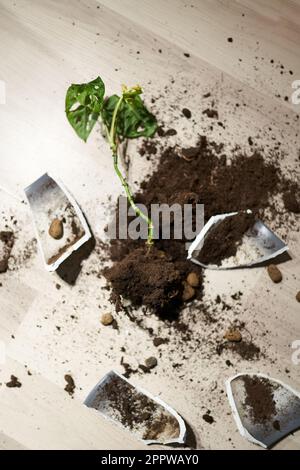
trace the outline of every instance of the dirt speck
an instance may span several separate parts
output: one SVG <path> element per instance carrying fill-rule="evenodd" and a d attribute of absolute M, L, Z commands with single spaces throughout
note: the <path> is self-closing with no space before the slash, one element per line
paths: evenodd
<path fill-rule="evenodd" d="M 16 376 L 12 375 L 11 374 L 10 381 L 6 383 L 6 386 L 9 388 L 19 388 L 23 385 L 22 384 Z"/>
<path fill-rule="evenodd" d="M 73 396 L 75 389 L 76 388 L 74 380 L 72 376 L 68 374 L 67 373 L 64 377 L 64 378 L 67 383 L 67 384 L 64 389 L 70 396 Z"/>

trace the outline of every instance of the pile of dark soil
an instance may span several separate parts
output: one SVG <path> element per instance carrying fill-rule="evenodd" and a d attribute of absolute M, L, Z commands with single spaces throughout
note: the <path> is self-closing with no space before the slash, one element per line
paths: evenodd
<path fill-rule="evenodd" d="M 296 184 L 290 182 L 282 175 L 277 159 L 269 161 L 257 150 L 249 157 L 241 151 L 235 151 L 228 160 L 222 145 L 218 145 L 201 136 L 197 146 L 186 149 L 170 147 L 160 153 L 153 151 L 155 143 L 143 145 L 142 154 L 154 155 L 159 159 L 155 172 L 141 184 L 140 191 L 135 196 L 136 202 L 144 204 L 149 211 L 151 204 L 169 204 L 204 203 L 204 218 L 206 223 L 213 215 L 230 212 L 252 210 L 253 215 L 240 218 L 237 224 L 230 218 L 218 233 L 219 239 L 226 229 L 227 234 L 221 242 L 214 244 L 212 240 L 207 240 L 208 248 L 205 252 L 205 262 L 216 262 L 234 254 L 243 234 L 257 216 L 266 220 L 265 209 L 269 211 L 268 218 L 278 217 L 278 208 L 271 199 L 280 194 L 285 206 L 285 210 L 297 212 L 297 207 L 290 204 L 290 186 Z M 154 249 L 147 255 L 143 248 L 144 240 L 111 240 L 109 251 L 110 258 L 113 262 L 113 267 L 106 270 L 105 274 L 113 288 L 113 301 L 120 309 L 120 297 L 128 298 L 135 305 L 145 305 L 159 314 L 164 308 L 175 303 L 180 307 L 186 297 L 180 297 L 185 280 L 191 271 L 195 271 L 201 278 L 201 269 L 186 259 L 187 253 L 184 239 L 156 240 Z M 198 289 L 194 297 L 200 298 L 202 290 Z"/>
<path fill-rule="evenodd" d="M 241 245 L 243 236 L 255 224 L 255 217 L 251 212 L 250 214 L 243 212 L 245 213 L 240 213 L 235 216 L 228 217 L 222 221 L 218 222 L 208 234 L 205 238 L 204 242 L 199 255 L 197 258 L 204 264 L 213 264 L 220 265 L 223 260 L 235 255 L 239 246 Z"/>
<path fill-rule="evenodd" d="M 249 408 L 249 412 L 251 417 L 256 424 L 265 424 L 269 422 L 276 414 L 276 404 L 274 400 L 274 387 L 269 381 L 262 377 L 258 377 L 244 376 L 243 379 L 246 395 L 245 401 L 245 405 Z"/>
<path fill-rule="evenodd" d="M 202 137 L 197 147 L 179 150 L 173 148 L 169 148 L 163 152 L 157 169 L 150 178 L 142 183 L 141 192 L 137 195 L 136 200 L 148 206 L 153 203 L 169 203 L 180 202 L 180 197 L 183 192 L 194 193 L 198 198 L 199 202 L 203 203 L 205 208 L 205 221 L 208 221 L 211 216 L 223 213 L 249 209 L 256 213 L 270 206 L 270 196 L 278 193 L 283 187 L 283 179 L 277 162 L 266 162 L 262 154 L 255 152 L 250 156 L 246 156 L 241 152 L 231 156 L 231 162 L 222 151 L 222 147 L 208 142 L 206 138 Z"/>
<path fill-rule="evenodd" d="M 172 261 L 171 257 L 164 252 L 153 247 L 149 250 L 146 246 L 135 249 L 122 260 L 106 271 L 106 276 L 112 286 L 114 291 L 117 296 L 126 294 L 134 306 L 144 305 L 159 311 L 177 302 L 181 298 L 183 287 L 180 272 Z"/>

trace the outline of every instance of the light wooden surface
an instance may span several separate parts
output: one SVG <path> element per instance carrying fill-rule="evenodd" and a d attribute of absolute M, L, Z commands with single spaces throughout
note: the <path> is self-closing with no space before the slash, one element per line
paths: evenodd
<path fill-rule="evenodd" d="M 6 82 L 6 105 L 0 105 L 0 211 L 17 217 L 21 232 L 15 248 L 22 251 L 34 235 L 28 205 L 22 204 L 23 188 L 48 169 L 62 179 L 84 209 L 96 237 L 101 238 L 109 213 L 107 197 L 115 198 L 121 190 L 114 182 L 109 152 L 99 133 L 95 132 L 87 145 L 80 142 L 66 121 L 64 113 L 64 98 L 67 85 L 91 79 L 100 74 L 109 88 L 107 92 L 117 91 L 121 83 L 141 83 L 148 91 L 147 99 L 159 95 L 166 85 L 170 92 L 163 100 L 167 108 L 158 110 L 158 115 L 170 124 L 172 99 L 192 108 L 194 117 L 201 116 L 201 95 L 214 89 L 220 115 L 226 122 L 226 129 L 212 135 L 216 140 L 243 145 L 249 136 L 266 129 L 265 141 L 270 144 L 274 137 L 280 140 L 288 155 L 282 165 L 296 172 L 295 160 L 299 146 L 299 107 L 283 100 L 292 93 L 291 82 L 300 78 L 300 2 L 288 0 L 223 1 L 135 0 L 94 1 L 0 0 L 0 46 L 1 56 L 0 79 Z M 90 269 L 100 270 L 97 254 L 93 252 L 74 288 L 64 284 L 59 291 L 55 287 L 58 278 L 45 272 L 39 255 L 35 255 L 21 266 L 0 277 L 0 339 L 6 343 L 7 359 L 0 369 L 0 448 L 91 448 L 143 448 L 142 444 L 82 406 L 82 401 L 101 376 L 113 367 L 119 370 L 120 348 L 124 342 L 135 341 L 136 360 L 154 352 L 151 344 L 141 331 L 136 331 L 122 318 L 120 332 L 102 330 L 99 323 L 100 307 L 107 306 L 107 293 L 101 289 L 105 280 L 85 275 Z M 209 272 L 206 277 L 206 296 L 213 298 L 218 293 L 230 294 L 242 287 L 245 292 L 241 315 L 250 327 L 257 325 L 268 330 L 265 346 L 277 360 L 264 359 L 250 368 L 278 377 L 300 390 L 299 366 L 291 364 L 291 342 L 300 338 L 300 312 L 293 295 L 300 289 L 299 256 L 299 234 L 291 233 L 289 239 L 293 259 L 283 265 L 284 283 L 279 287 L 270 285 L 262 269 L 232 272 L 224 279 L 224 273 Z M 214 382 L 222 389 L 225 379 L 241 369 L 215 368 L 205 359 L 192 357 L 189 363 L 201 385 L 190 387 L 175 375 L 170 379 L 165 372 L 167 359 L 162 358 L 154 376 L 136 377 L 135 381 L 173 405 L 192 425 L 199 448 L 255 448 L 238 434 L 226 401 L 207 403 Z M 69 372 L 74 376 L 77 387 L 74 401 L 64 391 L 64 374 Z M 184 144 L 196 139 L 191 128 L 185 128 L 169 142 Z M 201 417 L 203 407 L 212 407 L 217 423 L 208 429 Z M 300 448 L 299 432 L 279 444 L 277 448 Z M 11 390 L 4 386 L 12 373 L 21 378 L 23 388 Z M 146 169 L 138 161 L 130 176 L 133 180 L 142 178 Z M 231 112 L 231 105 L 237 101 L 246 104 L 246 108 Z M 202 131 L 209 133 L 209 123 L 203 123 Z M 184 97 L 179 94 L 183 87 L 189 88 Z M 73 323 L 69 315 L 76 313 L 77 320 Z M 278 63 L 285 66 L 283 74 Z M 28 367 L 34 375 L 27 376 Z"/>

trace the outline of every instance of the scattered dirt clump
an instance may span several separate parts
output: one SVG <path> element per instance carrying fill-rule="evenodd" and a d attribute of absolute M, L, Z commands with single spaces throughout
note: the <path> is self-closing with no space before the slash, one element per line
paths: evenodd
<path fill-rule="evenodd" d="M 64 378 L 67 383 L 67 384 L 64 389 L 70 396 L 73 396 L 75 389 L 76 388 L 74 380 L 72 376 L 68 374 L 67 373 L 64 377 Z"/>
<path fill-rule="evenodd" d="M 214 423 L 215 420 L 214 419 L 208 411 L 207 413 L 203 414 L 202 419 L 203 417 L 203 419 L 206 423 L 210 424 Z"/>
<path fill-rule="evenodd" d="M 19 388 L 23 385 L 22 384 L 16 376 L 12 375 L 11 375 L 10 379 L 11 379 L 10 381 L 6 383 L 6 386 L 9 388 Z"/>
<path fill-rule="evenodd" d="M 153 339 L 153 343 L 155 347 L 158 347 L 163 344 L 167 344 L 169 341 L 169 339 L 167 338 L 156 337 Z M 300 302 L 300 299 L 299 300 Z"/>
<path fill-rule="evenodd" d="M 207 117 L 212 118 L 218 119 L 219 115 L 218 116 L 218 111 L 214 109 L 209 109 L 209 108 L 205 110 L 204 109 L 203 114 L 207 115 Z"/>
<path fill-rule="evenodd" d="M 145 361 L 145 366 L 149 369 L 151 369 L 157 366 L 157 359 L 154 357 L 152 356 L 148 358 Z"/>
<path fill-rule="evenodd" d="M 183 108 L 182 110 L 182 114 L 188 119 L 190 119 L 192 115 L 191 111 L 187 108 Z"/>
<path fill-rule="evenodd" d="M 14 238 L 14 233 L 11 231 L 1 231 L 0 234 L 0 273 L 5 273 L 8 269 L 8 263 L 14 243 L 15 239 Z"/>
<path fill-rule="evenodd" d="M 285 207 L 289 212 L 296 213 L 296 214 L 300 213 L 300 193 L 298 185 L 294 184 L 291 185 L 293 186 L 283 193 L 283 199 Z"/>

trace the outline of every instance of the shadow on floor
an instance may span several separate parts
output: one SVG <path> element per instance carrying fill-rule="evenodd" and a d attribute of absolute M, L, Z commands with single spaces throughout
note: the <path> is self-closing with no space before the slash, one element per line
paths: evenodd
<path fill-rule="evenodd" d="M 75 285 L 77 279 L 79 275 L 82 268 L 82 261 L 88 258 L 93 250 L 95 246 L 95 239 L 92 234 L 92 237 L 77 250 L 72 253 L 59 267 L 56 272 L 61 279 L 70 285 Z"/>

